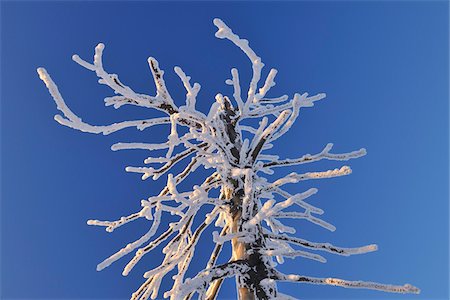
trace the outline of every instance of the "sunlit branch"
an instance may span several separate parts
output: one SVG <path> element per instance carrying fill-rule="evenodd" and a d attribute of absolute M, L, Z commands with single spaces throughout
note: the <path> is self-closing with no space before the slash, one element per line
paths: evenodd
<path fill-rule="evenodd" d="M 388 292 L 399 293 L 408 293 L 419 294 L 421 290 L 416 287 L 409 284 L 406 284 L 402 286 L 378 283 L 374 282 L 356 281 L 351 281 L 335 278 L 320 278 L 298 275 L 289 275 L 278 273 L 276 279 L 280 281 L 297 282 L 314 284 L 329 285 L 337 286 L 347 288 L 359 288 L 377 290 Z"/>

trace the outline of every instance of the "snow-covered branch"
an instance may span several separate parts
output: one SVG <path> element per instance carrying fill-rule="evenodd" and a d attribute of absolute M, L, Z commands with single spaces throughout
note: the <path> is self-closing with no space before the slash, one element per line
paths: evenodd
<path fill-rule="evenodd" d="M 328 143 L 320 153 L 314 155 L 306 154 L 299 158 L 295 159 L 287 159 L 283 160 L 273 161 L 263 164 L 263 167 L 276 167 L 289 166 L 303 164 L 318 161 L 323 159 L 339 161 L 347 161 L 351 159 L 359 158 L 367 154 L 366 149 L 362 148 L 359 150 L 346 153 L 338 154 L 333 154 L 328 152 L 333 148 L 333 143 Z"/>
<path fill-rule="evenodd" d="M 298 257 L 302 257 L 317 261 L 324 263 L 327 262 L 325 258 L 319 255 L 308 252 L 307 251 L 297 250 L 288 251 L 284 250 L 264 250 L 263 253 L 270 256 L 279 256 L 293 258 Z"/>
<path fill-rule="evenodd" d="M 55 120 L 62 125 L 85 132 L 92 133 L 102 133 L 105 135 L 130 127 L 135 127 L 140 130 L 156 125 L 166 124 L 170 123 L 170 118 L 156 118 L 144 120 L 126 121 L 121 122 L 108 125 L 104 125 L 98 126 L 89 124 L 84 122 L 68 108 L 56 85 L 50 76 L 44 68 L 39 68 L 38 71 L 40 78 L 46 85 L 56 104 L 58 109 L 63 113 L 64 117 L 60 115 L 55 115 Z"/>
<path fill-rule="evenodd" d="M 251 143 L 255 146 L 251 150 L 250 156 L 252 160 L 253 161 L 257 161 L 256 160 L 264 145 L 276 132 L 284 123 L 287 119 L 291 113 L 292 112 L 288 110 L 284 110 L 277 118 L 274 122 L 267 127 L 258 138 L 256 141 Z M 255 139 L 257 138 L 255 134 Z"/>
<path fill-rule="evenodd" d="M 249 269 L 247 262 L 243 261 L 232 261 L 227 263 L 210 268 L 204 270 L 197 274 L 194 278 L 186 280 L 185 284 L 180 286 L 176 292 L 177 297 L 173 299 L 182 299 L 190 293 L 194 291 L 200 293 L 200 297 L 204 294 L 209 283 L 214 281 L 218 279 L 231 277 L 237 274 L 245 274 Z"/>
<path fill-rule="evenodd" d="M 291 173 L 288 175 L 275 181 L 275 182 L 267 186 L 264 190 L 271 191 L 277 188 L 286 184 L 293 183 L 298 183 L 299 181 L 303 181 L 313 179 L 321 179 L 337 177 L 343 176 L 351 174 L 351 168 L 348 166 L 344 166 L 339 169 L 335 169 L 321 172 L 309 172 L 301 174 Z"/>
<path fill-rule="evenodd" d="M 275 240 L 285 241 L 289 243 L 316 250 L 324 251 L 343 256 L 347 256 L 367 253 L 372 252 L 377 250 L 377 245 L 373 244 L 361 247 L 351 248 L 344 248 L 335 246 L 329 243 L 321 243 L 311 242 L 307 240 L 295 237 L 291 237 L 286 235 L 266 234 L 265 236 L 270 239 Z"/>
<path fill-rule="evenodd" d="M 288 275 L 278 272 L 276 279 L 280 281 L 295 282 L 314 284 L 326 285 L 330 285 L 342 287 L 347 288 L 358 288 L 376 290 L 388 292 L 399 293 L 407 293 L 418 294 L 420 293 L 420 289 L 414 286 L 407 284 L 401 286 L 397 285 L 383 284 L 374 282 L 356 281 L 351 281 L 335 278 L 320 278 L 298 275 Z"/>
<path fill-rule="evenodd" d="M 130 215 L 125 217 L 121 217 L 119 220 L 113 221 L 88 220 L 87 223 L 89 225 L 99 226 L 103 226 L 106 227 L 106 231 L 108 232 L 112 232 L 117 228 L 130 222 L 142 217 L 146 217 L 147 218 L 152 219 L 152 216 L 147 209 L 142 209 L 140 212 L 134 213 Z"/>
<path fill-rule="evenodd" d="M 158 179 L 160 176 L 170 170 L 175 164 L 197 151 L 198 150 L 194 148 L 190 148 L 174 156 L 167 159 L 168 160 L 161 168 L 157 169 L 150 167 L 126 167 L 126 172 L 138 173 L 142 173 L 142 179 L 144 180 L 153 175 L 154 180 Z M 199 145 L 198 144 L 198 148 L 203 148 L 208 144 L 204 143 Z"/>
<path fill-rule="evenodd" d="M 199 92 L 201 87 L 200 84 L 196 83 L 195 82 L 193 86 L 191 86 L 190 81 L 190 77 L 186 75 L 180 67 L 175 67 L 174 69 L 175 73 L 179 76 L 187 92 L 186 97 L 186 106 L 187 110 L 191 111 L 195 111 L 196 98 L 198 93 Z"/>
<path fill-rule="evenodd" d="M 264 65 L 261 60 L 256 54 L 249 46 L 248 40 L 242 39 L 237 35 L 221 20 L 216 18 L 213 22 L 218 29 L 215 35 L 218 38 L 223 39 L 227 39 L 234 43 L 238 47 L 246 54 L 252 64 L 253 75 L 249 86 L 247 99 L 244 105 L 244 115 L 248 109 L 250 105 L 254 100 L 255 95 L 256 91 L 261 75 L 261 71 Z"/>

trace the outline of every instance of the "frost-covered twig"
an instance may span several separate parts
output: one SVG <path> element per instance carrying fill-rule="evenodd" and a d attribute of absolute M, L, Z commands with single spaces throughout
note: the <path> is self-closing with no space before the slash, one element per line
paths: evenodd
<path fill-rule="evenodd" d="M 175 67 L 174 70 L 176 74 L 180 77 L 187 92 L 186 97 L 186 106 L 187 110 L 191 111 L 195 111 L 196 98 L 201 87 L 200 84 L 196 83 L 195 82 L 193 86 L 191 86 L 190 81 L 190 77 L 186 75 L 180 67 Z"/>
<path fill-rule="evenodd" d="M 231 29 L 221 20 L 216 18 L 213 22 L 218 29 L 215 35 L 218 38 L 223 39 L 227 39 L 234 43 L 238 47 L 246 54 L 252 64 L 253 75 L 249 86 L 247 99 L 245 102 L 243 112 L 245 116 L 246 111 L 247 112 L 250 105 L 254 100 L 258 82 L 259 82 L 261 75 L 261 71 L 264 65 L 261 60 L 256 54 L 249 46 L 248 40 L 242 39 L 237 35 L 233 33 Z"/>
<path fill-rule="evenodd" d="M 384 284 L 374 282 L 356 281 L 351 281 L 335 278 L 320 278 L 298 275 L 288 275 L 278 272 L 276 279 L 280 281 L 297 282 L 314 284 L 329 285 L 338 286 L 346 288 L 359 288 L 376 290 L 388 292 L 399 293 L 406 293 L 419 294 L 421 290 L 416 287 L 409 284 L 407 284 L 400 286 L 396 285 Z"/>
<path fill-rule="evenodd" d="M 319 153 L 314 155 L 306 154 L 299 158 L 295 159 L 288 159 L 269 162 L 264 164 L 263 167 L 275 167 L 288 166 L 309 163 L 321 160 L 322 159 L 341 161 L 349 161 L 347 160 L 358 158 L 366 155 L 366 151 L 363 147 L 359 150 L 341 154 L 333 154 L 329 152 L 333 146 L 333 143 L 328 143 L 324 149 Z"/>
<path fill-rule="evenodd" d="M 271 256 L 280 256 L 293 258 L 298 257 L 302 257 L 310 259 L 324 263 L 327 262 L 325 258 L 319 255 L 311 253 L 306 251 L 298 250 L 287 251 L 283 250 L 264 250 L 264 254 Z"/>
<path fill-rule="evenodd" d="M 270 239 L 284 241 L 304 247 L 317 250 L 324 251 L 343 256 L 347 256 L 367 253 L 372 252 L 377 250 L 377 245 L 373 244 L 361 247 L 351 248 L 347 248 L 337 247 L 329 243 L 321 243 L 311 242 L 304 239 L 294 237 L 290 237 L 286 235 L 265 234 L 265 236 Z"/>
<path fill-rule="evenodd" d="M 57 107 L 65 116 L 55 115 L 54 119 L 62 125 L 85 132 L 92 133 L 102 133 L 105 135 L 130 127 L 135 127 L 140 130 L 156 125 L 166 124 L 170 123 L 170 118 L 156 118 L 144 120 L 128 121 L 99 126 L 91 125 L 84 122 L 68 108 L 56 85 L 50 76 L 44 68 L 39 68 L 38 72 L 41 79 L 46 85 L 54 100 L 57 105 Z"/>
<path fill-rule="evenodd" d="M 250 156 L 254 162 L 255 162 L 264 145 L 276 132 L 283 124 L 287 119 L 289 116 L 291 112 L 288 110 L 284 110 L 277 118 L 274 122 L 267 127 L 253 144 L 254 144 L 254 148 L 251 149 Z"/>
<path fill-rule="evenodd" d="M 351 168 L 347 166 L 344 166 L 339 169 L 335 169 L 321 172 L 310 172 L 302 174 L 292 173 L 284 177 L 277 180 L 273 183 L 267 186 L 264 190 L 271 191 L 279 187 L 289 183 L 296 183 L 300 181 L 308 180 L 313 179 L 320 179 L 338 177 L 347 175 L 351 174 Z"/>

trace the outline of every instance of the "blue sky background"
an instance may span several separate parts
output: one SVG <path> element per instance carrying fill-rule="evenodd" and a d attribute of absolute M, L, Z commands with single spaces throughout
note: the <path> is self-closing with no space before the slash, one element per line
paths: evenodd
<path fill-rule="evenodd" d="M 232 94 L 231 89 L 223 83 L 232 67 L 238 67 L 244 80 L 249 78 L 250 66 L 245 56 L 229 42 L 216 39 L 212 19 L 219 16 L 238 34 L 250 40 L 250 44 L 266 64 L 265 75 L 271 66 L 278 69 L 277 85 L 271 95 L 326 92 L 328 97 L 313 108 L 303 110 L 294 128 L 279 141 L 274 151 L 284 158 L 319 152 L 327 142 L 335 142 L 335 151 L 344 152 L 366 147 L 369 156 L 350 162 L 354 173 L 349 177 L 303 183 L 289 188 L 292 192 L 318 186 L 320 192 L 309 201 L 325 210 L 324 218 L 338 227 L 334 234 L 302 221 L 295 221 L 298 234 L 306 239 L 331 242 L 341 246 L 358 246 L 376 242 L 379 246 L 378 252 L 349 258 L 330 255 L 326 264 L 300 259 L 286 261 L 281 270 L 314 276 L 330 276 L 397 284 L 410 283 L 423 289 L 420 296 L 388 294 L 380 292 L 298 284 L 280 284 L 280 291 L 305 299 L 449 299 L 448 116 L 449 112 L 448 1 L 357 2 L 338 2 L 155 3 L 145 2 L 1 2 L 1 299 L 101 299 L 125 299 L 142 283 L 142 273 L 160 262 L 160 248 L 146 257 L 126 279 L 120 273 L 127 260 L 121 260 L 102 272 L 95 272 L 96 264 L 146 231 L 148 223 L 138 222 L 109 234 L 102 229 L 86 226 L 87 218 L 113 219 L 139 210 L 140 199 L 157 194 L 165 182 L 141 181 L 139 175 L 124 173 L 124 166 L 138 164 L 145 157 L 143 152 L 111 152 L 109 146 L 118 141 L 162 141 L 168 133 L 160 127 L 142 132 L 131 129 L 104 137 L 81 133 L 58 125 L 52 118 L 57 109 L 35 70 L 44 65 L 56 82 L 70 107 L 86 121 L 96 124 L 159 115 L 151 111 L 126 106 L 118 111 L 103 106 L 103 98 L 113 94 L 106 87 L 97 85 L 95 75 L 71 61 L 73 52 L 89 60 L 98 41 L 106 44 L 104 59 L 106 69 L 121 75 L 121 80 L 141 92 L 153 94 L 155 90 L 146 61 L 148 56 L 155 56 L 166 71 L 166 82 L 175 98 L 184 101 L 184 89 L 172 69 L 177 64 L 203 86 L 197 104 L 205 112 L 217 92 Z M 193 273 L 202 268 L 211 248 L 208 232 L 200 245 Z M 340 166 L 337 162 L 322 162 L 278 172 L 280 176 L 291 171 L 323 170 Z M 228 280 L 222 289 L 221 299 L 235 298 L 234 280 Z M 190 185 L 200 179 L 194 175 Z M 226 251 L 222 260 L 229 260 Z"/>

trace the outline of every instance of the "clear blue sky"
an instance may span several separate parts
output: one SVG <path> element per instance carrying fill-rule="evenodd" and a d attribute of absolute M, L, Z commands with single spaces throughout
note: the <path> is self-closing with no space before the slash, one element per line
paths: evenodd
<path fill-rule="evenodd" d="M 250 66 L 243 54 L 230 43 L 214 37 L 213 17 L 220 17 L 236 32 L 247 38 L 266 64 L 279 70 L 274 95 L 298 92 L 326 92 L 328 97 L 311 109 L 305 109 L 291 132 L 281 139 L 274 150 L 284 158 L 319 152 L 327 142 L 334 142 L 336 151 L 344 152 L 366 147 L 369 155 L 351 163 L 354 172 L 351 176 L 289 187 L 292 192 L 318 186 L 319 192 L 310 202 L 325 209 L 325 219 L 336 225 L 337 231 L 332 233 L 300 221 L 295 222 L 299 235 L 312 240 L 332 242 L 341 246 L 358 246 L 371 243 L 379 244 L 379 252 L 347 258 L 328 255 L 327 265 L 300 259 L 287 261 L 281 270 L 314 276 L 332 276 L 355 280 L 369 280 L 396 284 L 411 283 L 423 289 L 420 296 L 386 294 L 379 292 L 297 284 L 280 284 L 281 291 L 305 299 L 449 299 L 449 208 L 448 204 L 449 88 L 449 25 L 447 1 L 329 2 L 244 3 L 222 3 L 194 2 L 181 3 L 119 2 L 1 2 L 1 297 L 6 299 L 25 298 L 125 299 L 141 284 L 143 272 L 161 260 L 160 249 L 144 259 L 126 279 L 120 273 L 127 260 L 122 260 L 102 272 L 95 272 L 96 264 L 128 242 L 145 232 L 147 224 L 137 223 L 108 234 L 101 229 L 87 226 L 86 219 L 113 219 L 137 210 L 142 199 L 157 193 L 164 182 L 140 181 L 139 175 L 125 173 L 123 167 L 141 162 L 143 152 L 110 152 L 109 145 L 119 141 L 161 141 L 167 133 L 159 128 L 141 132 L 132 129 L 105 137 L 81 133 L 58 125 L 52 118 L 57 109 L 36 73 L 36 67 L 45 66 L 59 86 L 70 107 L 88 122 L 99 124 L 157 114 L 144 110 L 127 107 L 117 111 L 103 107 L 103 98 L 112 94 L 106 87 L 97 85 L 95 76 L 71 61 L 73 52 L 90 60 L 97 42 L 105 42 L 105 66 L 138 91 L 153 94 L 154 88 L 146 61 L 148 56 L 155 56 L 166 71 L 166 82 L 177 99 L 184 99 L 184 91 L 172 68 L 177 64 L 203 86 L 198 106 L 205 111 L 217 92 L 232 94 L 224 83 L 231 67 L 238 66 L 244 79 L 248 77 Z M 326 162 L 295 169 L 299 171 L 339 167 L 337 162 Z M 221 299 L 234 298 L 234 282 L 229 280 L 222 290 Z M 208 255 L 210 242 L 204 240 L 198 256 Z M 195 266 L 198 270 L 204 263 L 201 258 Z"/>

